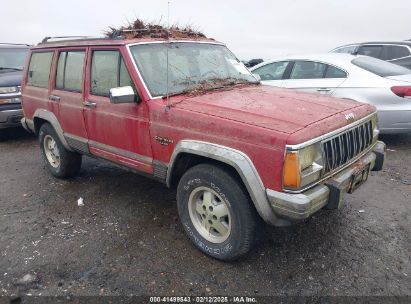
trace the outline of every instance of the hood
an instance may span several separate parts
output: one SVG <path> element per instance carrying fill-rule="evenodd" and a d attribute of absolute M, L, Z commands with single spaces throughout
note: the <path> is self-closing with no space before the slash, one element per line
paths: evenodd
<path fill-rule="evenodd" d="M 407 75 L 402 75 L 392 76 L 384 77 L 391 80 L 395 80 L 398 81 L 411 83 L 411 74 L 405 74 Z"/>
<path fill-rule="evenodd" d="M 171 97 L 172 106 L 177 108 L 236 121 L 289 134 L 293 133 L 319 121 L 325 119 L 338 113 L 362 106 L 362 104 L 352 101 L 339 99 L 320 95 L 301 92 L 262 85 L 249 85 L 251 86 L 238 87 L 223 91 L 211 92 L 194 97 L 180 96 Z"/>
<path fill-rule="evenodd" d="M 11 71 L 0 71 L 0 87 L 4 87 L 19 86 L 21 85 L 22 77 L 22 71 L 13 71 L 9 70 Z"/>

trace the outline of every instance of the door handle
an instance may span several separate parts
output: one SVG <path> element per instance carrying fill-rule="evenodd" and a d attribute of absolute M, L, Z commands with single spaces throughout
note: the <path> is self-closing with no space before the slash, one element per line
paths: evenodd
<path fill-rule="evenodd" d="M 56 102 L 60 101 L 61 98 L 59 96 L 55 95 L 49 95 L 49 100 L 56 101 Z"/>
<path fill-rule="evenodd" d="M 97 104 L 95 103 L 97 102 L 85 101 L 84 100 L 83 105 L 86 107 L 91 108 L 95 108 Z"/>
<path fill-rule="evenodd" d="M 332 90 L 328 88 L 320 88 L 316 90 L 319 92 L 329 92 Z"/>

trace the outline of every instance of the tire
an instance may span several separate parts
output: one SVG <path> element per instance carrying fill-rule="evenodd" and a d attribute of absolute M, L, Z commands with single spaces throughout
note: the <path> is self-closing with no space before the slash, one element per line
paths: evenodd
<path fill-rule="evenodd" d="M 208 164 L 200 164 L 189 169 L 180 179 L 177 190 L 177 200 L 179 216 L 185 231 L 194 245 L 204 253 L 219 260 L 234 260 L 249 252 L 254 243 L 257 224 L 260 220 L 245 189 L 232 175 L 222 168 Z"/>
<path fill-rule="evenodd" d="M 46 123 L 41 126 L 39 133 L 39 138 L 41 153 L 44 159 L 49 170 L 55 177 L 64 179 L 72 177 L 78 174 L 81 168 L 82 158 L 81 154 L 69 151 L 64 147 L 59 138 L 57 134 L 51 125 Z"/>

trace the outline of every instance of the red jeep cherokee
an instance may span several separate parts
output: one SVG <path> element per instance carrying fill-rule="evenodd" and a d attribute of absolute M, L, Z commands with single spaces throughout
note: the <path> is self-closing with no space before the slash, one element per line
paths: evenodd
<path fill-rule="evenodd" d="M 180 219 L 189 238 L 204 253 L 222 260 L 232 259 L 248 252 L 258 231 L 258 222 L 262 220 L 272 225 L 283 226 L 310 216 L 321 208 L 334 209 L 341 207 L 344 192 L 352 192 L 367 179 L 370 170 L 381 170 L 385 155 L 385 144 L 378 141 L 377 115 L 372 105 L 260 85 L 258 81 L 223 44 L 211 40 L 117 39 L 79 39 L 68 41 L 44 41 L 31 49 L 22 84 L 24 117 L 21 124 L 38 135 L 42 154 L 52 175 L 61 178 L 72 177 L 79 172 L 83 155 L 99 157 L 161 181 L 170 187 L 177 186 L 177 202 Z"/>

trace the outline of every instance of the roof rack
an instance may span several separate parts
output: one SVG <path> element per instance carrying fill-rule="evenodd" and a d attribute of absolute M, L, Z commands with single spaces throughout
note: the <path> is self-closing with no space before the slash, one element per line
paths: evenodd
<path fill-rule="evenodd" d="M 28 44 L 13 43 L 0 43 L 0 45 L 6 45 L 21 46 L 32 46 Z"/>
<path fill-rule="evenodd" d="M 80 39 L 95 39 L 98 37 L 88 36 L 54 36 L 50 37 L 46 37 L 40 42 L 42 43 L 46 43 L 51 42 L 48 40 L 59 40 L 57 41 L 66 40 L 75 40 L 72 38 Z M 103 39 L 105 38 L 100 38 Z"/>

